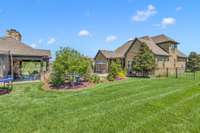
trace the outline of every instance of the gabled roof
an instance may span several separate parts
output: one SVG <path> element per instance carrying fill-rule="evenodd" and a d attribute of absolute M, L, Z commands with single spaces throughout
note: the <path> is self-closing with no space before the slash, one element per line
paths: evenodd
<path fill-rule="evenodd" d="M 146 36 L 138 38 L 136 38 L 133 40 L 131 40 L 127 42 L 118 48 L 114 51 L 100 50 L 101 53 L 107 58 L 124 58 L 127 52 L 131 47 L 131 46 L 135 44 L 136 41 L 139 41 L 146 44 L 152 52 L 156 55 L 165 56 L 169 56 L 169 54 L 160 47 L 159 47 L 158 43 L 159 44 L 166 42 L 171 42 L 177 44 L 179 43 L 165 35 L 162 34 L 157 36 L 152 37 Z M 183 52 L 178 51 L 178 57 L 185 57 L 183 58 L 188 57 L 182 53 Z"/>
<path fill-rule="evenodd" d="M 177 54 L 178 57 L 187 58 L 187 56 L 183 53 L 181 51 L 177 50 L 177 52 L 178 56 Z"/>
<path fill-rule="evenodd" d="M 152 52 L 156 55 L 168 56 L 168 53 L 166 52 L 155 43 L 150 37 L 146 36 L 146 37 L 139 38 L 138 40 L 146 44 Z"/>
<path fill-rule="evenodd" d="M 134 42 L 136 40 L 130 40 L 123 45 L 116 49 L 115 52 L 116 56 L 120 57 L 124 57 L 126 53 L 130 47 Z"/>
<path fill-rule="evenodd" d="M 101 53 L 107 58 L 116 58 L 116 56 L 114 52 L 112 51 L 104 50 L 100 50 Z"/>
<path fill-rule="evenodd" d="M 12 38 L 8 37 L 2 37 L 4 38 L 0 38 L 0 51 L 9 52 L 13 55 L 20 56 L 29 56 L 46 57 L 50 57 L 50 52 L 49 50 L 35 49 L 23 43 L 22 42 Z"/>
<path fill-rule="evenodd" d="M 129 48 L 133 45 L 135 44 L 133 43 L 137 40 L 141 42 L 143 42 L 151 49 L 154 54 L 159 55 L 168 56 L 168 53 L 166 52 L 161 48 L 157 45 L 155 43 L 149 36 L 145 36 L 140 38 L 136 38 L 133 40 L 131 40 L 126 43 L 120 47 L 115 50 L 115 55 L 118 57 L 122 57 L 120 58 L 124 57 Z"/>
<path fill-rule="evenodd" d="M 177 44 L 179 43 L 173 39 L 172 39 L 169 37 L 163 34 L 162 34 L 160 35 L 159 35 L 151 37 L 153 41 L 157 44 L 163 43 L 166 42 L 171 42 Z"/>

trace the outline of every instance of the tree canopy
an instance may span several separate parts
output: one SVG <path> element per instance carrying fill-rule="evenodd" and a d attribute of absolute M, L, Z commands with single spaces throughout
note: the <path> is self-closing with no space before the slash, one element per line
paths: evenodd
<path fill-rule="evenodd" d="M 88 72 L 88 66 L 89 68 L 91 64 L 89 59 L 82 55 L 77 51 L 73 49 L 66 47 L 68 48 L 59 48 L 61 49 L 56 52 L 56 58 L 54 62 L 53 61 L 53 65 L 52 82 L 53 80 L 55 84 L 60 84 L 64 83 L 65 77 L 65 75 L 72 75 L 76 74 L 80 76 L 82 76 Z"/>
<path fill-rule="evenodd" d="M 133 71 L 137 71 L 140 72 L 145 71 L 143 72 L 148 72 L 154 69 L 155 67 L 155 59 L 154 55 L 147 45 L 145 43 L 141 43 L 141 46 L 140 46 L 138 54 L 134 57 L 133 61 L 132 66 Z"/>
<path fill-rule="evenodd" d="M 199 71 L 200 69 L 200 55 L 195 52 L 191 52 L 189 55 L 187 64 L 187 68 L 192 71 Z"/>

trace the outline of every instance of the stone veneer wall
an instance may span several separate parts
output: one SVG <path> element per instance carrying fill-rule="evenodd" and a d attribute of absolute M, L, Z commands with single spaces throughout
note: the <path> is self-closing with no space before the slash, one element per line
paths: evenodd
<path fill-rule="evenodd" d="M 9 65 L 9 59 L 8 55 L 0 55 L 0 77 L 3 77 L 8 75 L 9 69 L 10 68 Z"/>

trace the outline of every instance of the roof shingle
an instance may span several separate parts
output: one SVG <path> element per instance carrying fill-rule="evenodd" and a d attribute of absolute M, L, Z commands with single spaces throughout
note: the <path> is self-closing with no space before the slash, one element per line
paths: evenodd
<path fill-rule="evenodd" d="M 169 37 L 163 34 L 159 35 L 151 37 L 153 41 L 157 44 L 165 42 L 172 42 L 176 44 L 178 44 L 178 42 L 173 39 L 172 39 Z"/>
<path fill-rule="evenodd" d="M 50 52 L 49 50 L 35 49 L 23 43 L 22 42 L 9 37 L 3 37 L 5 38 L 0 38 L 0 50 L 6 52 L 11 52 L 11 54 L 21 56 L 38 56 L 36 57 L 41 56 L 50 57 Z"/>
<path fill-rule="evenodd" d="M 139 40 L 141 42 L 145 43 L 152 51 L 155 55 L 168 56 L 170 55 L 160 47 L 159 48 L 158 44 L 166 42 L 172 42 L 176 44 L 178 44 L 179 43 L 169 37 L 165 35 L 161 34 L 161 35 L 151 37 L 147 36 L 142 37 L 138 38 L 136 38 L 133 40 L 131 40 L 127 42 L 118 48 L 114 51 L 101 50 L 102 54 L 107 58 L 124 58 L 126 53 L 131 46 L 135 44 L 133 43 L 137 40 Z M 187 57 L 187 56 L 183 54 L 183 53 L 178 50 L 178 57 Z"/>

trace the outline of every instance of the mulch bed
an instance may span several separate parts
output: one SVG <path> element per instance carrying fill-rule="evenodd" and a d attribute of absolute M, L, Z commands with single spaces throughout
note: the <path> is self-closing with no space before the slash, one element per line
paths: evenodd
<path fill-rule="evenodd" d="M 12 91 L 11 90 L 5 89 L 0 89 L 0 95 L 8 94 Z"/>
<path fill-rule="evenodd" d="M 50 90 L 56 91 L 56 90 L 60 91 L 71 90 L 77 91 L 75 90 L 81 90 L 92 87 L 93 86 L 95 85 L 89 82 L 81 82 L 79 83 L 74 83 L 74 85 L 73 87 L 70 83 L 66 83 L 59 86 L 55 86 L 49 83 L 45 83 L 45 89 Z"/>

